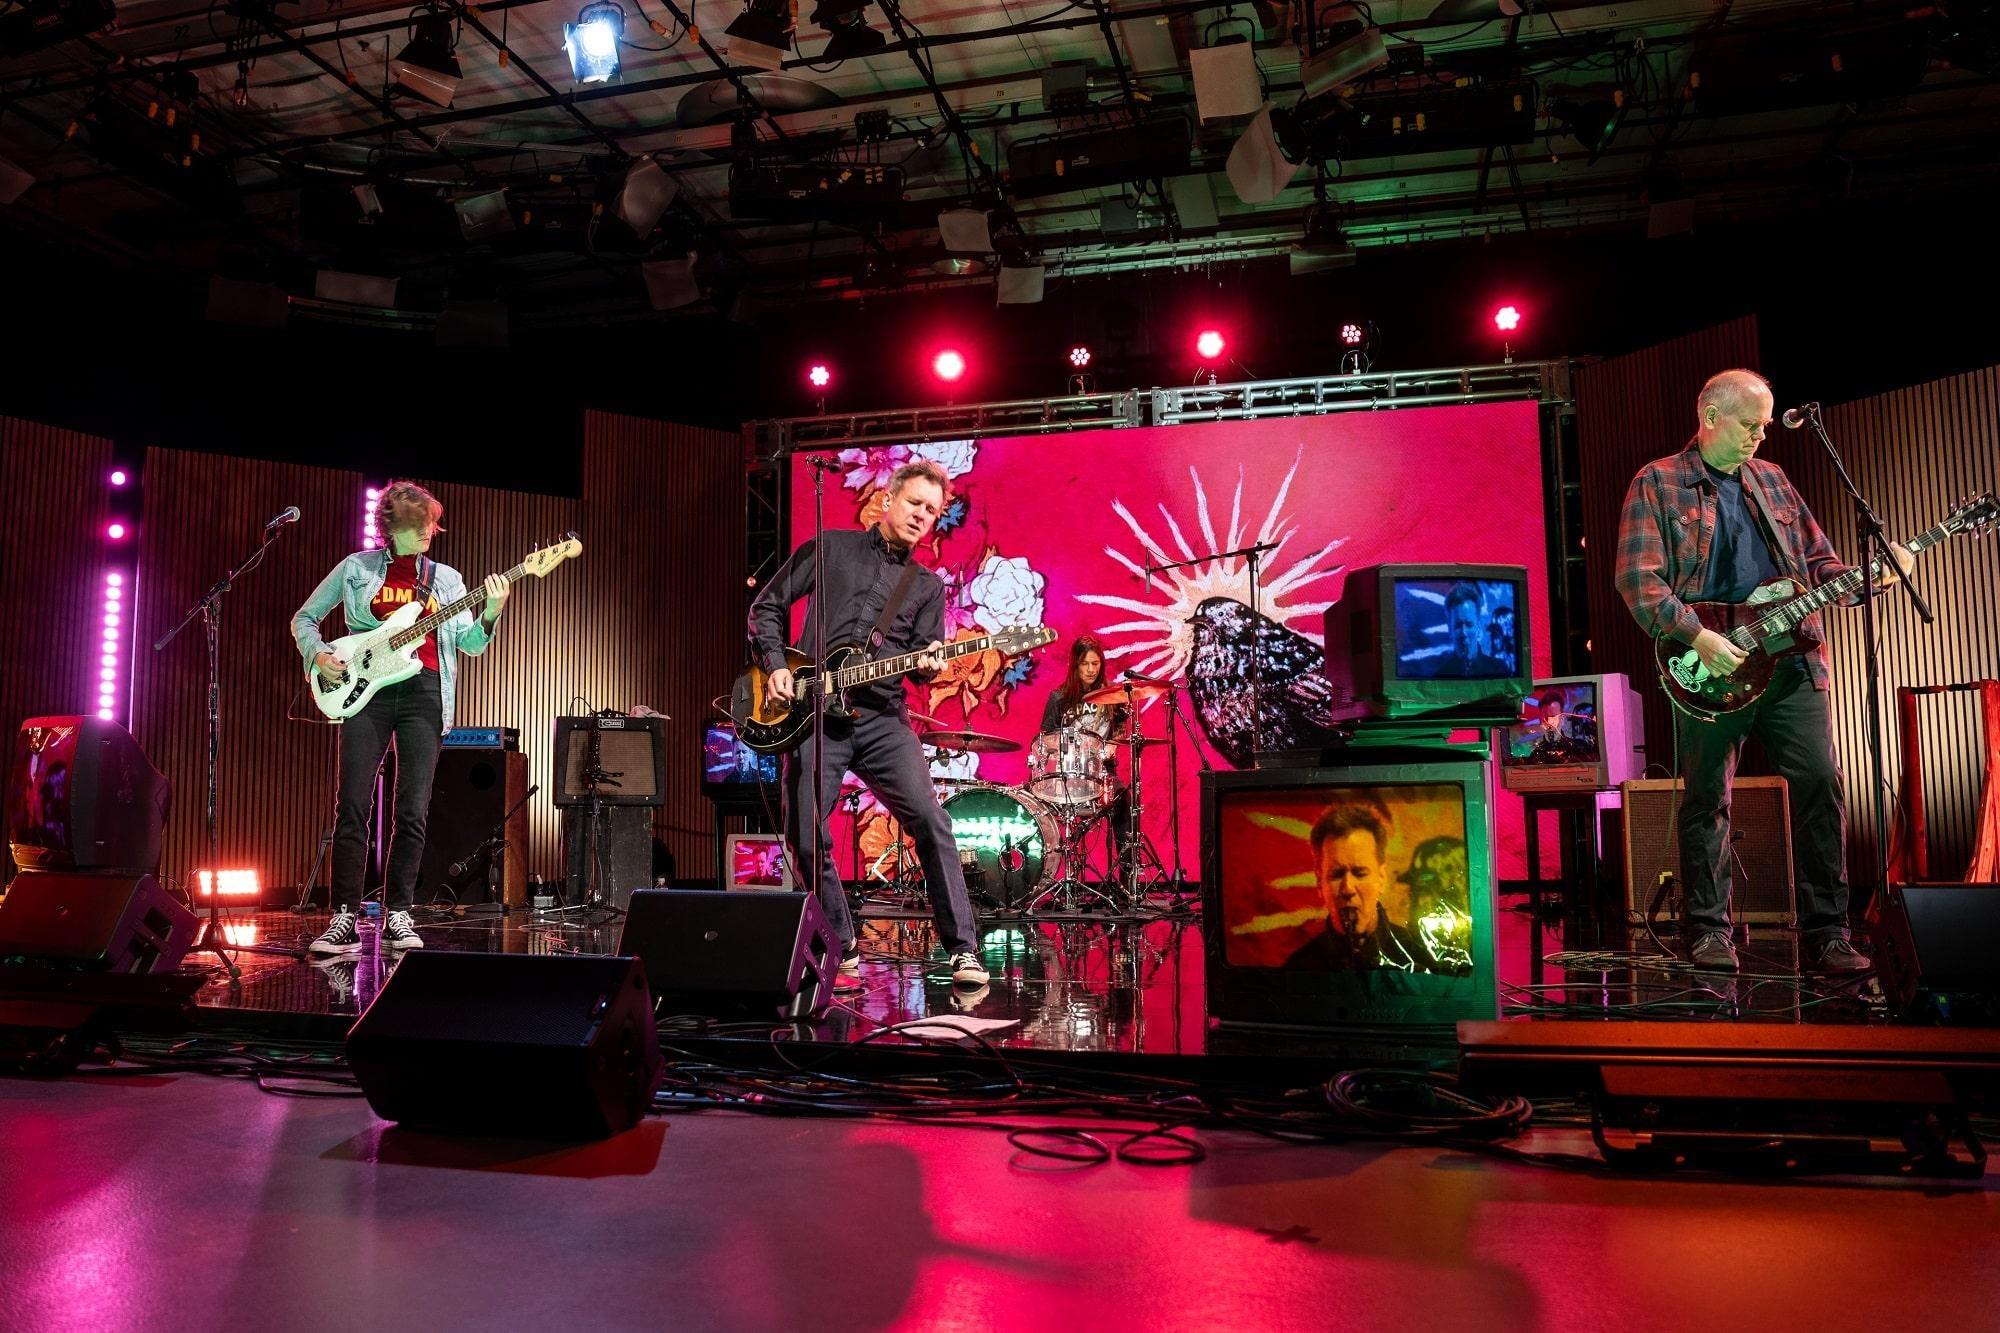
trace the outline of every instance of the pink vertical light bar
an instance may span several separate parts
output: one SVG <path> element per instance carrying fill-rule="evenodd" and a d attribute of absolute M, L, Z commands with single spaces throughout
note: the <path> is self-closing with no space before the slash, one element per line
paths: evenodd
<path fill-rule="evenodd" d="M 382 537 L 377 528 L 375 516 L 376 506 L 380 496 L 379 488 L 370 486 L 365 489 L 362 511 L 362 525 L 361 529 L 363 550 L 373 550 L 383 544 Z"/>
<path fill-rule="evenodd" d="M 124 576 L 115 569 L 105 572 L 102 584 L 101 650 L 97 675 L 96 714 L 101 720 L 118 721 L 118 706 L 122 682 L 121 632 L 127 625 Z"/>

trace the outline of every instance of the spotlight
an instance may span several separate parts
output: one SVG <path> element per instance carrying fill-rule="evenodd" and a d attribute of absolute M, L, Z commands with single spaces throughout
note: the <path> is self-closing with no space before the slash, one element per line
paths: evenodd
<path fill-rule="evenodd" d="M 114 487 L 124 487 L 128 481 L 128 474 L 122 469 L 114 469 L 109 476 L 109 484 Z"/>
<path fill-rule="evenodd" d="M 1351 347 L 1360 345 L 1364 339 L 1364 331 L 1359 324 L 1351 322 L 1341 324 L 1340 335 L 1343 344 Z"/>
<path fill-rule="evenodd" d="M 1226 346 L 1226 340 L 1220 331 L 1213 329 L 1205 329 L 1200 332 L 1195 341 L 1195 346 L 1199 355 L 1206 360 L 1211 360 L 1219 356 Z"/>
<path fill-rule="evenodd" d="M 613 204 L 613 212 L 631 228 L 635 235 L 643 238 L 650 235 L 662 215 L 678 193 L 678 185 L 652 157 L 640 157 L 629 169 Z"/>
<path fill-rule="evenodd" d="M 1087 346 L 1081 344 L 1070 347 L 1068 354 L 1068 361 L 1071 366 L 1080 369 L 1087 367 L 1091 363 L 1092 357 L 1091 349 Z"/>
<path fill-rule="evenodd" d="M 114 541 L 123 540 L 127 534 L 126 524 L 114 521 L 108 524 L 105 530 L 105 534 L 108 539 Z"/>
<path fill-rule="evenodd" d="M 1377 340 L 1377 330 L 1373 321 L 1362 319 L 1349 319 L 1342 322 L 1339 328 L 1339 338 L 1342 348 L 1340 364 L 1343 374 L 1366 373 L 1371 367 Z"/>
<path fill-rule="evenodd" d="M 830 34 L 822 55 L 823 60 L 842 60 L 874 54 L 884 49 L 888 41 L 885 34 L 868 26 L 865 16 L 866 0 L 822 0 L 811 16 L 813 22 Z"/>
<path fill-rule="evenodd" d="M 830 385 L 832 374 L 830 367 L 824 363 L 814 363 L 809 368 L 807 374 L 808 381 L 814 389 L 823 391 Z"/>
<path fill-rule="evenodd" d="M 1300 76 L 1309 98 L 1353 82 L 1388 63 L 1389 55 L 1380 29 L 1362 24 L 1349 8 L 1349 22 L 1336 26 L 1345 28 L 1353 34 L 1304 57 L 1300 67 Z"/>
<path fill-rule="evenodd" d="M 391 77 L 400 88 L 440 107 L 450 107 L 462 77 L 461 65 L 453 53 L 454 39 L 451 21 L 447 15 L 432 11 L 416 19 L 414 36 L 390 65 Z"/>
<path fill-rule="evenodd" d="M 618 74 L 620 67 L 619 45 L 622 39 L 625 17 L 622 8 L 613 0 L 600 0 L 579 10 L 576 23 L 564 25 L 564 43 L 575 81 L 584 84 L 608 82 Z"/>
<path fill-rule="evenodd" d="M 1623 89 L 1612 89 L 1608 96 L 1560 97 L 1553 99 L 1549 106 L 1549 118 L 1577 140 L 1589 154 L 1589 160 L 1593 162 L 1615 134 L 1624 104 Z"/>
<path fill-rule="evenodd" d="M 955 383 L 963 377 L 967 368 L 967 363 L 963 355 L 956 350 L 947 348 L 939 351 L 933 356 L 931 363 L 932 372 L 939 380 L 949 383 Z"/>
<path fill-rule="evenodd" d="M 1290 275 L 1296 276 L 1352 267 L 1358 256 L 1353 245 L 1339 230 L 1334 212 L 1328 207 L 1321 207 L 1308 218 L 1303 238 L 1288 257 Z"/>
<path fill-rule="evenodd" d="M 1271 203 L 1286 189 L 1311 151 L 1311 123 L 1299 110 L 1266 106 L 1244 131 L 1230 151 L 1226 165 L 1226 175 L 1239 199 L 1247 203 Z"/>
<path fill-rule="evenodd" d="M 724 53 L 731 62 L 774 71 L 781 67 L 792 45 L 794 22 L 789 0 L 749 0 L 743 13 L 728 25 L 725 32 L 729 39 Z"/>
<path fill-rule="evenodd" d="M 1522 313 L 1516 305 L 1509 303 L 1498 307 L 1493 314 L 1493 323 L 1498 330 L 1510 333 L 1519 331 L 1523 317 Z"/>

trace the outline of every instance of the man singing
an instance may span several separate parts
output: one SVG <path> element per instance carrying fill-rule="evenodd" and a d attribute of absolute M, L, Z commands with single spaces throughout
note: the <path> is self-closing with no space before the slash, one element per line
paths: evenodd
<path fill-rule="evenodd" d="M 847 692 L 856 717 L 824 719 L 824 753 L 815 754 L 812 736 L 786 760 L 787 836 L 802 859 L 813 847 L 813 820 L 818 824 L 822 857 L 813 871 L 818 897 L 843 946 L 840 970 L 852 976 L 860 965 L 854 925 L 826 830 L 845 771 L 856 772 L 915 842 L 953 982 L 977 987 L 990 979 L 978 955 L 978 929 L 949 822 L 939 805 L 923 750 L 908 722 L 902 682 L 892 678 Z M 901 466 L 892 476 L 881 516 L 868 530 L 826 533 L 823 554 L 826 644 L 817 642 L 813 542 L 798 548 L 757 596 L 748 617 L 752 651 L 768 675 L 767 694 L 780 705 L 792 701 L 795 685 L 784 656 L 791 606 L 803 597 L 807 603 L 799 650 L 818 661 L 828 646 L 866 641 L 872 659 L 941 647 L 945 592 L 937 576 L 914 561 L 913 548 L 928 535 L 950 498 L 948 475 L 929 459 Z M 944 665 L 941 656 L 921 656 L 920 671 L 933 676 Z"/>
<path fill-rule="evenodd" d="M 1284 965 L 1289 969 L 1318 971 L 1391 969 L 1414 973 L 1455 973 L 1468 969 L 1440 962 L 1417 932 L 1394 924 L 1381 904 L 1381 896 L 1391 876 L 1385 862 L 1389 834 L 1379 814 L 1361 805 L 1338 805 L 1327 810 L 1310 829 L 1310 840 L 1316 882 L 1327 919 L 1325 931 L 1295 950 Z"/>

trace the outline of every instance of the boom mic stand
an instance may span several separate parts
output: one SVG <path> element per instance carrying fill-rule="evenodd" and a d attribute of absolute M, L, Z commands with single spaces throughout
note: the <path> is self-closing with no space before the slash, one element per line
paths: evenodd
<path fill-rule="evenodd" d="M 1276 549 L 1276 542 L 1258 542 L 1246 547 L 1188 560 L 1146 566 L 1144 577 L 1148 581 L 1154 573 L 1195 566 L 1234 557 L 1247 557 L 1250 580 L 1250 610 L 1253 616 L 1251 651 L 1251 727 L 1250 767 L 1257 767 L 1261 751 L 1261 702 L 1263 667 L 1262 636 L 1257 620 L 1261 616 L 1259 567 L 1262 554 Z"/>
<path fill-rule="evenodd" d="M 509 841 L 504 835 L 509 821 L 539 790 L 539 783 L 530 787 L 523 797 L 505 812 L 485 839 L 461 859 L 447 867 L 448 883 L 456 890 L 468 869 L 483 862 L 490 867 L 492 856 L 509 846 Z M 490 902 L 481 905 L 479 910 L 506 913 L 509 909 L 503 893 L 497 904 Z"/>

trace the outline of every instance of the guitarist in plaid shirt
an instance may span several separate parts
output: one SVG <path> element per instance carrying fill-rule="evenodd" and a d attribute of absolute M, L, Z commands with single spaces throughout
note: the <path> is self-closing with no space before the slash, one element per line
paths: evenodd
<path fill-rule="evenodd" d="M 1615 585 L 1643 630 L 1690 645 L 1711 672 L 1728 677 L 1746 657 L 1729 639 L 1701 625 L 1689 603 L 1709 601 L 1741 603 L 1765 580 L 1787 576 L 1808 589 L 1846 572 L 1832 545 L 1780 467 L 1754 457 L 1772 421 L 1773 396 L 1768 382 L 1749 370 L 1727 370 L 1710 378 L 1697 396 L 1698 431 L 1680 454 L 1645 465 L 1633 480 L 1624 501 L 1617 552 Z M 1699 967 L 1735 971 L 1739 964 L 1730 936 L 1730 793 L 1742 741 L 1755 735 L 1788 785 L 1803 954 L 1808 969 L 1832 974 L 1866 973 L 1873 964 L 1850 943 L 1844 851 L 1843 786 L 1826 697 L 1830 668 L 1824 644 L 1810 653 L 1783 657 L 1767 692 L 1750 706 L 1705 722 L 1675 712 L 1677 754 L 1685 788 L 1679 811 L 1682 880 L 1687 906 L 1683 922 L 1690 959 Z M 1895 558 L 1907 570 L 1913 557 L 1896 545 Z"/>

